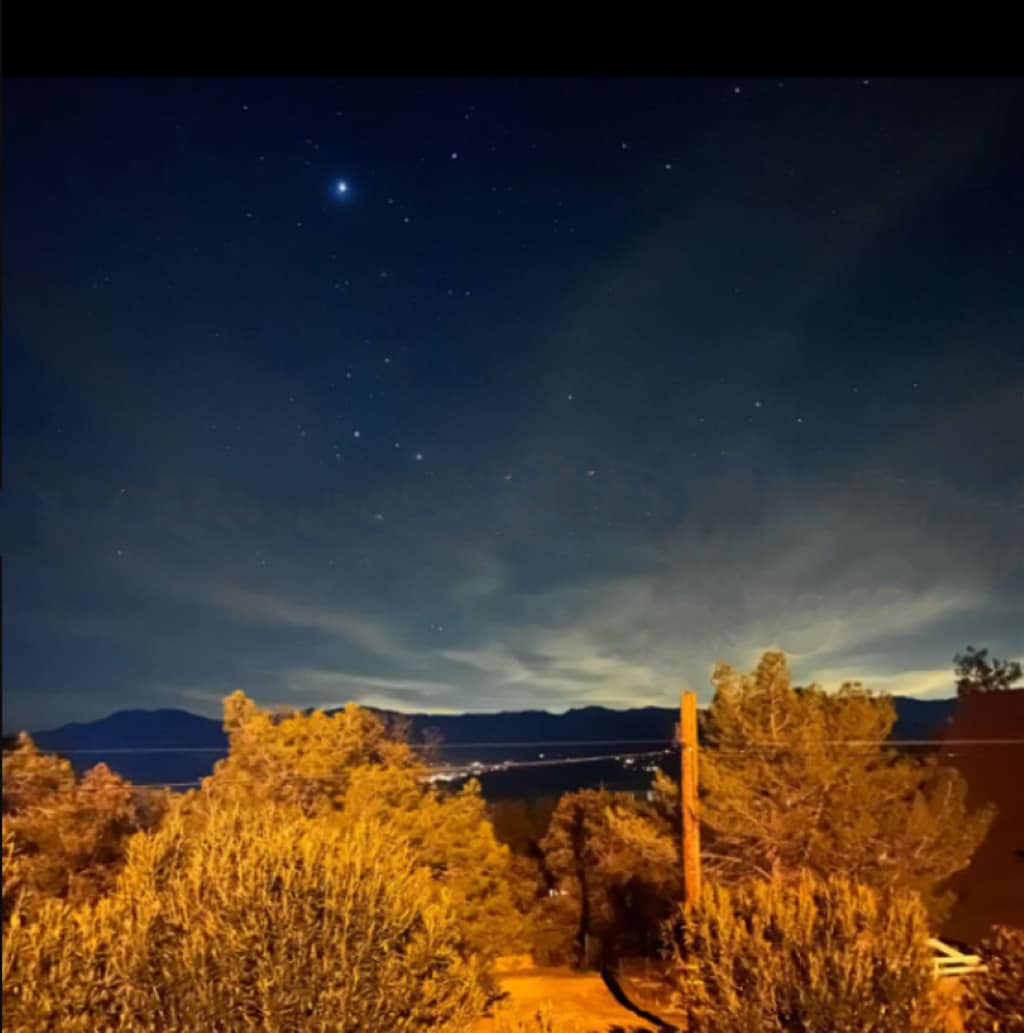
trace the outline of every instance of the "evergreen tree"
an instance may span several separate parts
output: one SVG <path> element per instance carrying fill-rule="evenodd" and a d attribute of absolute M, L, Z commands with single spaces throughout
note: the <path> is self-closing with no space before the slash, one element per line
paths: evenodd
<path fill-rule="evenodd" d="M 617 794 L 602 790 L 583 790 L 562 796 L 541 845 L 551 891 L 538 916 L 539 932 L 547 937 L 551 953 L 586 967 L 604 965 L 631 939 L 634 946 L 654 938 L 681 885 L 676 849 L 651 810 L 638 806 L 629 794 Z"/>
<path fill-rule="evenodd" d="M 987 649 L 975 650 L 972 646 L 968 646 L 965 652 L 954 657 L 958 695 L 963 697 L 974 693 L 1011 690 L 1022 677 L 1022 667 L 1019 662 L 1002 660 L 994 657 L 990 660 Z"/>
<path fill-rule="evenodd" d="M 332 715 L 319 711 L 276 714 L 261 710 L 239 690 L 224 700 L 224 728 L 229 738 L 229 755 L 215 765 L 214 774 L 204 781 L 204 793 L 221 798 L 257 799 L 298 805 L 308 813 L 332 807 L 346 790 L 351 771 L 366 764 L 409 769 L 418 765 L 407 744 L 390 736 L 382 720 L 369 711 L 352 703 Z"/>
<path fill-rule="evenodd" d="M 78 779 L 66 758 L 39 752 L 29 735 L 22 733 L 15 748 L 3 754 L 4 914 L 5 920 L 16 893 L 23 890 L 32 895 L 64 897 L 74 901 L 93 899 L 108 891 L 123 861 L 128 840 L 137 830 L 157 826 L 167 808 L 166 795 L 133 787 L 101 762 Z"/>
<path fill-rule="evenodd" d="M 941 883 L 966 866 L 992 820 L 991 808 L 968 812 L 965 783 L 958 773 L 931 760 L 903 755 L 885 744 L 896 717 L 891 699 L 867 693 L 859 684 L 846 684 L 834 695 L 815 687 L 793 688 L 783 654 L 769 651 L 752 674 L 739 674 L 723 663 L 714 670 L 715 696 L 704 725 L 700 775 L 702 820 L 708 831 L 708 848 L 726 875 L 776 877 L 807 869 L 820 873 L 840 872 L 875 887 L 903 887 L 920 891 L 936 921 L 948 911 L 952 894 L 941 894 Z"/>
<path fill-rule="evenodd" d="M 400 741 L 377 715 L 352 703 L 330 716 L 320 711 L 274 715 L 261 710 L 240 691 L 225 700 L 225 723 L 231 750 L 189 805 L 194 814 L 226 800 L 296 806 L 305 814 L 338 823 L 372 818 L 405 838 L 417 857 L 447 889 L 460 919 L 468 948 L 483 955 L 495 955 L 521 947 L 522 917 L 516 906 L 510 850 L 497 841 L 476 782 L 471 780 L 460 793 L 446 794 L 427 781 L 429 771 L 406 742 Z"/>
<path fill-rule="evenodd" d="M 338 813 L 342 822 L 372 818 L 404 838 L 418 858 L 446 886 L 469 948 L 488 957 L 517 950 L 522 944 L 523 930 L 522 915 L 517 905 L 516 890 L 511 851 L 496 838 L 478 782 L 471 780 L 457 793 L 443 793 L 423 779 L 424 770 L 420 766 L 401 768 L 366 765 L 353 770 Z"/>

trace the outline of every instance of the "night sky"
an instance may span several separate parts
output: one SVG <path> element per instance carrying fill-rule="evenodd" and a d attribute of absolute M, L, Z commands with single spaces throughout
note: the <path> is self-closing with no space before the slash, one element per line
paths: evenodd
<path fill-rule="evenodd" d="M 235 687 L 268 704 L 334 705 L 350 699 L 404 710 L 445 711 L 671 704 L 687 683 L 709 698 L 708 672 L 719 657 L 745 667 L 767 646 L 786 649 L 797 677 L 927 696 L 952 695 L 951 655 L 970 643 L 1019 658 L 1024 643 L 1024 81 L 804 80 L 18 80 L 4 81 L 3 280 L 4 381 L 3 588 L 4 729 L 47 727 L 128 707 L 180 707 L 213 715 Z"/>

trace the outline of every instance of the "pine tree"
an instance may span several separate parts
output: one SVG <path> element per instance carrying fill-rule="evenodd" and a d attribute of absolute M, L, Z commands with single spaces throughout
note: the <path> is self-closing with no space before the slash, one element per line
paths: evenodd
<path fill-rule="evenodd" d="M 332 715 L 321 711 L 274 714 L 261 710 L 239 690 L 224 700 L 224 728 L 229 738 L 229 755 L 216 764 L 213 775 L 204 781 L 204 793 L 222 798 L 257 799 L 298 805 L 308 812 L 331 807 L 345 793 L 352 770 L 367 764 L 410 769 L 418 764 L 407 744 L 390 736 L 384 722 L 369 711 L 352 703 Z"/>
<path fill-rule="evenodd" d="M 1012 690 L 1024 673 L 1020 662 L 1003 660 L 993 657 L 989 659 L 988 649 L 975 650 L 972 646 L 968 646 L 965 652 L 954 657 L 958 695 L 962 697 L 977 693 Z"/>
<path fill-rule="evenodd" d="M 515 904 L 510 850 L 497 841 L 475 780 L 454 794 L 443 793 L 426 780 L 429 770 L 381 718 L 354 703 L 331 715 L 320 711 L 275 715 L 262 711 L 240 691 L 225 700 L 225 724 L 231 749 L 189 804 L 194 815 L 224 801 L 240 801 L 251 807 L 264 803 L 299 807 L 306 815 L 338 823 L 372 818 L 403 837 L 418 857 L 447 889 L 460 919 L 468 949 L 489 956 L 520 949 L 523 919 Z"/>
<path fill-rule="evenodd" d="M 6 919 L 16 893 L 23 890 L 32 895 L 63 897 L 73 901 L 94 899 L 108 891 L 122 863 L 129 838 L 137 831 L 158 825 L 167 807 L 166 795 L 139 790 L 114 773 L 101 762 L 78 779 L 66 758 L 39 752 L 29 736 L 22 733 L 15 748 L 3 754 L 4 915 Z"/>
<path fill-rule="evenodd" d="M 701 818 L 708 831 L 708 851 L 731 877 L 786 875 L 805 869 L 821 873 L 840 872 L 875 887 L 907 887 L 923 893 L 933 919 L 940 919 L 950 907 L 951 895 L 941 893 L 941 883 L 966 865 L 991 824 L 991 808 L 968 812 L 965 781 L 954 771 L 929 760 L 900 754 L 885 743 L 896 718 L 892 700 L 866 692 L 859 684 L 847 684 L 831 696 L 817 687 L 793 688 L 783 654 L 769 651 L 752 674 L 739 674 L 723 663 L 714 670 L 715 697 L 705 720 L 701 758 Z"/>
<path fill-rule="evenodd" d="M 543 907 L 539 925 L 569 955 L 569 959 L 585 967 L 605 964 L 630 936 L 634 943 L 656 938 L 658 929 L 680 888 L 679 865 L 675 849 L 652 810 L 637 805 L 629 794 L 615 794 L 602 789 L 565 794 L 560 800 L 541 845 L 552 892 Z"/>

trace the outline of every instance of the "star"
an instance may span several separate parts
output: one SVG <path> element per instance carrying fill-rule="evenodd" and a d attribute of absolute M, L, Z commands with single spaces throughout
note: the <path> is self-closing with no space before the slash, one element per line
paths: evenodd
<path fill-rule="evenodd" d="M 588 469 L 586 475 L 589 479 L 590 478 L 594 477 L 596 473 L 596 469 Z"/>
<path fill-rule="evenodd" d="M 357 439 L 361 437 L 361 433 L 358 429 L 353 432 L 353 437 Z"/>
<path fill-rule="evenodd" d="M 349 187 L 346 181 L 342 179 L 337 181 L 335 185 L 335 190 L 336 194 L 343 196 L 347 194 L 349 190 Z"/>
<path fill-rule="evenodd" d="M 415 457 L 416 461 L 422 461 L 424 457 L 422 452 L 416 452 Z"/>

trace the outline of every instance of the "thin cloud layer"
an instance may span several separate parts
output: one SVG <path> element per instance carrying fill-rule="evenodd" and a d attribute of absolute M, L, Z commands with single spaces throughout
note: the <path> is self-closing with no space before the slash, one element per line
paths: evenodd
<path fill-rule="evenodd" d="M 581 535 L 580 549 L 593 548 L 594 566 L 580 568 L 572 554 L 559 566 L 557 547 L 513 535 L 488 547 L 437 537 L 436 527 L 408 528 L 402 580 L 370 591 L 361 578 L 347 579 L 345 565 L 358 563 L 358 549 L 332 521 L 303 521 L 303 550 L 286 535 L 276 546 L 291 564 L 269 578 L 260 558 L 276 563 L 278 553 L 266 548 L 256 504 L 237 498 L 237 516 L 219 499 L 215 515 L 199 511 L 179 524 L 177 537 L 188 541 L 192 559 L 151 545 L 163 507 L 136 510 L 136 544 L 123 543 L 131 560 L 121 581 L 95 587 L 127 610 L 131 597 L 147 600 L 148 613 L 139 623 L 77 618 L 58 603 L 43 611 L 51 634 L 71 651 L 98 644 L 139 676 L 129 684 L 108 683 L 111 705 L 145 701 L 217 713 L 221 697 L 240 686 L 266 702 L 301 706 L 338 705 L 348 700 L 407 711 L 442 712 L 584 706 L 671 705 L 684 685 L 709 698 L 709 671 L 719 658 L 746 668 L 765 648 L 784 648 L 798 678 L 832 687 L 856 678 L 877 689 L 924 697 L 952 692 L 951 655 L 985 626 L 986 614 L 1020 606 L 1019 582 L 1006 577 L 1022 560 L 1014 506 L 980 505 L 938 486 L 860 475 L 838 484 L 780 483 L 767 495 L 748 479 L 714 479 L 692 487 L 689 512 L 657 534 L 625 543 L 639 560 L 627 574 L 618 562 L 600 565 L 602 530 Z M 985 639 L 998 653 L 1019 654 L 1021 643 L 1005 631 Z M 543 557 L 544 566 L 526 578 L 513 564 L 535 564 Z M 336 557 L 333 577 L 323 570 L 326 555 Z M 75 706 L 61 695 L 62 712 Z"/>

